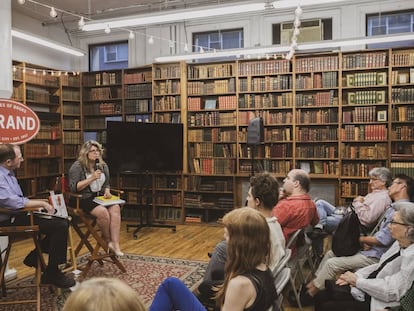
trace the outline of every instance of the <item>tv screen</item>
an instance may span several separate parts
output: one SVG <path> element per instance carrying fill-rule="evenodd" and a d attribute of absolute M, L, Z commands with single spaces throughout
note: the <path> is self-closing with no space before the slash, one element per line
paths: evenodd
<path fill-rule="evenodd" d="M 107 127 L 106 161 L 108 162 L 111 174 L 125 172 L 135 172 L 180 171 L 183 169 L 183 124 L 150 123 L 114 122 L 108 122 Z"/>

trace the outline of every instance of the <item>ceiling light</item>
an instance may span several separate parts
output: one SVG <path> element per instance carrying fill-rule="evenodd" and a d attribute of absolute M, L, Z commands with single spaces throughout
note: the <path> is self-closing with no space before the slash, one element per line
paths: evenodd
<path fill-rule="evenodd" d="M 150 45 L 154 44 L 154 40 L 153 36 L 150 36 L 148 40 L 148 42 Z"/>
<path fill-rule="evenodd" d="M 40 38 L 34 35 L 17 30 L 12 29 L 11 32 L 12 36 L 16 38 L 22 39 L 28 41 L 53 49 L 70 54 L 76 56 L 84 56 L 86 53 L 81 50 L 52 41 L 45 39 Z"/>
<path fill-rule="evenodd" d="M 110 25 L 106 25 L 105 29 L 104 30 L 105 33 L 108 34 L 111 32 L 111 28 L 108 26 Z"/>
<path fill-rule="evenodd" d="M 129 39 L 131 39 L 131 40 L 135 38 L 135 35 L 133 31 L 130 31 L 129 34 Z"/>
<path fill-rule="evenodd" d="M 18 3 L 22 5 L 26 4 L 25 3 L 25 0 L 18 0 Z"/>
<path fill-rule="evenodd" d="M 80 30 L 82 30 L 85 24 L 85 21 L 83 15 L 78 22 L 78 26 Z"/>
<path fill-rule="evenodd" d="M 51 9 L 49 13 L 49 14 L 52 18 L 56 18 L 58 14 L 57 13 L 54 7 L 51 7 Z"/>
<path fill-rule="evenodd" d="M 184 52 L 188 52 L 189 50 L 188 44 L 186 43 L 185 42 L 184 48 Z"/>
<path fill-rule="evenodd" d="M 109 19 L 102 22 L 94 21 L 86 23 L 83 30 L 88 31 L 94 31 L 104 29 L 108 25 L 112 28 L 119 28 L 143 25 L 160 24 L 185 20 L 197 19 L 205 17 L 218 16 L 233 14 L 252 12 L 261 11 L 265 10 L 265 3 L 252 3 L 248 4 L 242 4 L 234 6 L 217 6 L 212 8 L 192 9 L 188 9 L 175 13 L 145 15 Z"/>

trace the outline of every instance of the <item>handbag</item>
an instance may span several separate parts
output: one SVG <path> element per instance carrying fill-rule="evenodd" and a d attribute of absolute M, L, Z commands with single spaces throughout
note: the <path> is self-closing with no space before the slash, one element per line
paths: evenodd
<path fill-rule="evenodd" d="M 358 216 L 355 211 L 351 205 L 351 211 L 347 212 L 338 225 L 332 236 L 332 241 L 331 248 L 336 257 L 347 256 L 351 256 L 357 253 L 361 248 L 359 240 L 360 236 L 360 222 Z"/>
<path fill-rule="evenodd" d="M 325 287 L 327 292 L 329 296 L 332 300 L 338 300 L 342 301 L 347 300 L 354 300 L 353 296 L 351 294 L 351 288 L 349 285 L 345 285 L 341 286 L 337 284 L 336 285 L 336 280 L 326 280 L 325 283 Z"/>

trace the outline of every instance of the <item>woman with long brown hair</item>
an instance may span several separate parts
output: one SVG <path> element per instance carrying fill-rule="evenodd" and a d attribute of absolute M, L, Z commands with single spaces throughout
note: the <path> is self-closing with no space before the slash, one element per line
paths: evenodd
<path fill-rule="evenodd" d="M 269 227 L 264 216 L 252 208 L 246 207 L 233 210 L 223 217 L 224 237 L 228 241 L 224 284 L 217 289 L 216 301 L 221 310 L 244 310 L 257 311 L 267 310 L 275 301 L 277 296 L 273 278 L 269 268 L 271 243 L 269 233 Z M 149 311 L 175 310 L 186 311 L 207 310 L 178 278 L 169 277 L 160 285 Z"/>

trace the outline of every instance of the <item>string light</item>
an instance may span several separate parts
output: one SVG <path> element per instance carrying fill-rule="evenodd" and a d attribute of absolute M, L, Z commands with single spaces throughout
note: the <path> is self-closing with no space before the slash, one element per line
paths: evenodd
<path fill-rule="evenodd" d="M 135 35 L 133 31 L 130 31 L 129 35 L 129 39 L 131 39 L 131 40 L 135 38 Z"/>
<path fill-rule="evenodd" d="M 298 6 L 295 10 L 295 18 L 293 23 L 294 27 L 292 35 L 290 48 L 288 53 L 285 55 L 285 59 L 290 60 L 291 60 L 298 46 L 297 43 L 297 38 L 300 33 L 300 29 L 301 21 L 300 19 L 303 13 L 303 11 L 299 3 Z"/>
<path fill-rule="evenodd" d="M 57 13 L 54 7 L 51 7 L 50 13 L 49 14 L 52 18 L 56 18 L 58 14 Z"/>
<path fill-rule="evenodd" d="M 78 26 L 80 30 L 82 30 L 85 24 L 85 21 L 83 16 L 81 16 L 80 20 L 78 22 Z"/>
<path fill-rule="evenodd" d="M 62 74 L 66 76 L 70 73 L 74 76 L 79 75 L 80 75 L 80 72 L 72 71 L 73 72 L 67 71 L 63 71 L 49 70 L 36 68 L 26 67 L 28 66 L 13 65 L 13 72 L 21 71 L 23 73 L 30 72 L 35 75 L 39 73 L 40 74 L 41 73 L 44 77 L 48 74 L 52 76 L 61 76 Z"/>
<path fill-rule="evenodd" d="M 148 40 L 148 42 L 150 45 L 154 44 L 154 40 L 153 36 L 150 36 Z"/>
<path fill-rule="evenodd" d="M 18 2 L 20 5 L 24 5 L 25 4 L 25 0 L 18 0 Z"/>
<path fill-rule="evenodd" d="M 189 50 L 188 44 L 186 42 L 184 45 L 184 52 L 188 52 Z"/>
<path fill-rule="evenodd" d="M 109 34 L 111 31 L 110 27 L 108 26 L 110 25 L 106 25 L 104 32 L 107 34 Z"/>

